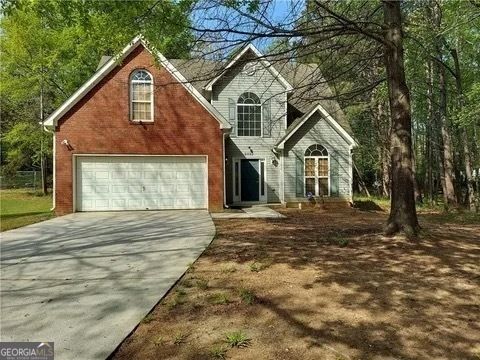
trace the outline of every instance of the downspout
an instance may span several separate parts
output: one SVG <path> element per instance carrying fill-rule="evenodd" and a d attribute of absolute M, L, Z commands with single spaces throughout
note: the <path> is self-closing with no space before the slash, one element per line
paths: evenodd
<path fill-rule="evenodd" d="M 53 157 L 52 165 L 53 169 L 53 173 L 52 175 L 53 179 L 52 198 L 52 207 L 49 211 L 54 211 L 55 210 L 56 200 L 56 136 L 55 131 L 52 131 L 45 126 L 43 127 L 44 131 L 51 133 L 53 135 L 52 139 L 53 143 L 52 149 Z"/>
<path fill-rule="evenodd" d="M 223 165 L 223 202 L 224 208 L 228 209 L 230 207 L 227 205 L 226 194 L 226 173 L 225 169 L 226 158 L 225 143 L 225 139 L 228 133 L 228 132 L 224 130 L 223 133 L 222 144 L 223 162 L 222 167 Z"/>

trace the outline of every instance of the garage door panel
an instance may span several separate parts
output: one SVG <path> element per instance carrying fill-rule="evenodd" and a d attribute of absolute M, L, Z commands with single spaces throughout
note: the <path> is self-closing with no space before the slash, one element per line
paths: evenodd
<path fill-rule="evenodd" d="M 129 210 L 156 209 L 175 209 L 206 208 L 206 157 L 184 157 L 110 156 L 106 157 L 98 156 L 79 157 L 76 166 L 77 172 L 76 176 L 77 186 L 76 196 L 77 210 L 84 211 Z"/>

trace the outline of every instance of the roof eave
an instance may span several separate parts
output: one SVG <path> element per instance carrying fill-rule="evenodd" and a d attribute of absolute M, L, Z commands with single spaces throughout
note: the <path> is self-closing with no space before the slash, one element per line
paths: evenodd
<path fill-rule="evenodd" d="M 320 104 L 317 104 L 316 106 L 304 115 L 302 120 L 296 125 L 296 127 L 286 134 L 279 140 L 275 146 L 275 148 L 280 150 L 284 149 L 285 144 L 291 136 L 299 130 L 312 115 L 318 112 L 324 117 L 347 142 L 351 147 L 355 147 L 359 145 L 355 140 Z"/>
<path fill-rule="evenodd" d="M 57 109 L 45 120 L 44 126 L 55 128 L 59 119 L 63 116 L 79 101 L 91 90 L 112 70 L 117 66 L 117 61 L 126 57 L 141 44 L 153 55 L 157 57 L 161 63 L 187 90 L 219 123 L 221 129 L 229 129 L 232 127 L 229 123 L 183 76 L 161 53 L 155 50 L 150 50 L 151 46 L 146 41 L 142 35 L 138 35 L 116 56 L 112 58 L 96 71 L 94 75 L 88 80 Z"/>
<path fill-rule="evenodd" d="M 248 51 L 252 51 L 264 64 L 265 67 L 271 71 L 275 78 L 282 83 L 285 88 L 287 93 L 293 92 L 293 87 L 272 65 L 269 61 L 265 59 L 263 54 L 252 44 L 248 44 L 245 48 L 236 55 L 234 59 L 229 62 L 222 71 L 222 72 L 209 82 L 203 87 L 204 90 L 210 92 L 213 90 L 213 86 L 225 73 L 229 69 Z"/>

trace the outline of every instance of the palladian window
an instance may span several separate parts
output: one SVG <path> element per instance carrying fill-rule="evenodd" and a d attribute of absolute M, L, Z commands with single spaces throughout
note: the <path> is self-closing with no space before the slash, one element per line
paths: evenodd
<path fill-rule="evenodd" d="M 262 121 L 261 116 L 262 112 L 261 105 L 259 97 L 255 94 L 251 92 L 247 92 L 242 94 L 239 98 L 237 102 L 237 119 L 238 125 L 237 136 L 262 136 Z"/>
<path fill-rule="evenodd" d="M 325 147 L 318 144 L 316 144 L 309 147 L 305 152 L 304 165 L 305 163 L 305 191 L 306 195 L 319 196 L 328 196 L 330 191 L 329 176 L 330 168 L 329 153 Z"/>

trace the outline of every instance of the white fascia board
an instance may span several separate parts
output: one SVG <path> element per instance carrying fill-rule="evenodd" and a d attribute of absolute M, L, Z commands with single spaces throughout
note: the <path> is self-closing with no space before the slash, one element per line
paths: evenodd
<path fill-rule="evenodd" d="M 304 119 L 281 140 L 276 147 L 283 150 L 285 143 L 297 130 L 301 128 L 306 121 L 315 113 L 318 111 L 344 139 L 348 142 L 350 146 L 354 147 L 358 145 L 356 142 L 330 114 L 319 104 L 314 107 L 311 111 L 304 116 Z"/>
<path fill-rule="evenodd" d="M 48 117 L 44 123 L 45 126 L 55 128 L 59 119 L 67 112 L 111 71 L 115 68 L 119 59 L 123 59 L 135 49 L 138 45 L 142 43 L 142 39 L 141 36 L 137 36 L 124 48 L 118 56 L 113 57 L 107 62 L 88 80 L 74 93 L 58 108 Z"/>
<path fill-rule="evenodd" d="M 116 67 L 119 60 L 122 60 L 132 52 L 138 45 L 142 44 L 152 55 L 157 56 L 161 63 L 174 77 L 178 81 L 184 86 L 187 90 L 220 124 L 220 129 L 229 129 L 232 127 L 225 118 L 183 77 L 180 73 L 160 52 L 150 50 L 149 44 L 145 41 L 141 35 L 138 35 L 116 56 L 111 59 L 106 63 L 86 82 L 55 111 L 50 115 L 44 123 L 45 127 L 51 127 L 55 128 L 59 119 L 79 101 L 111 71 Z"/>
<path fill-rule="evenodd" d="M 223 70 L 222 72 L 204 86 L 204 89 L 208 91 L 212 91 L 213 85 L 224 75 L 226 71 L 234 65 L 246 52 L 250 50 L 259 58 L 262 63 L 272 74 L 278 81 L 280 81 L 285 88 L 288 93 L 294 89 L 289 82 L 275 69 L 269 61 L 265 59 L 263 54 L 252 44 L 248 44 Z"/>

